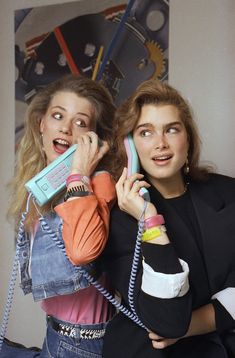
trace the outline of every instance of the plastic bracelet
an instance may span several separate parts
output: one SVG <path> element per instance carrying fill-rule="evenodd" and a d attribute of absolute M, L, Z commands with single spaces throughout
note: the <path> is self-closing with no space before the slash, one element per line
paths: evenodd
<path fill-rule="evenodd" d="M 160 236 L 161 236 L 163 231 L 166 231 L 164 227 L 160 226 L 156 227 L 154 227 L 150 229 L 148 229 L 143 233 L 142 238 L 142 242 L 145 242 L 150 241 Z"/>
<path fill-rule="evenodd" d="M 90 178 L 86 176 L 82 175 L 78 173 L 76 174 L 71 174 L 67 177 L 66 182 L 66 186 L 67 186 L 71 183 L 75 181 L 80 181 L 84 183 L 86 185 L 90 185 Z"/>
<path fill-rule="evenodd" d="M 69 189 L 65 195 L 64 200 L 65 201 L 66 201 L 71 197 L 81 197 L 88 196 L 92 194 L 90 191 L 86 191 L 84 185 L 80 185 L 80 186 L 73 187 Z"/>
<path fill-rule="evenodd" d="M 161 215 L 159 214 L 148 218 L 144 220 L 145 228 L 146 230 L 151 228 L 154 227 L 162 225 L 166 224 L 165 223 L 164 217 Z"/>

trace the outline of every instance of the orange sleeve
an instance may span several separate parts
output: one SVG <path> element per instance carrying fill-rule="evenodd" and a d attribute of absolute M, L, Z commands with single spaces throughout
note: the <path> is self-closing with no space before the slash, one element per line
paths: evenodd
<path fill-rule="evenodd" d="M 98 257 L 102 251 L 106 243 L 108 236 L 110 211 L 116 197 L 115 187 L 115 183 L 110 174 L 106 172 L 102 172 L 94 177 L 91 182 L 93 190 L 93 195 L 79 198 L 62 203 L 55 207 L 55 211 L 63 219 L 63 227 L 62 234 L 67 254 L 71 262 L 75 265 L 83 265 L 92 261 Z"/>

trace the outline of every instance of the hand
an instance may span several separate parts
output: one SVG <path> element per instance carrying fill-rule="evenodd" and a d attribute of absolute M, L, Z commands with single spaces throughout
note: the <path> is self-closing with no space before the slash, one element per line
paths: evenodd
<path fill-rule="evenodd" d="M 99 162 L 108 151 L 110 147 L 106 141 L 102 141 L 102 146 L 99 146 L 98 142 L 99 140 L 97 134 L 94 132 L 90 131 L 85 134 L 81 136 L 77 139 L 77 148 L 73 156 L 71 168 L 71 173 L 81 173 L 81 174 L 89 177 L 94 171 Z"/>
<path fill-rule="evenodd" d="M 124 168 L 123 172 L 116 185 L 116 188 L 118 200 L 118 204 L 121 210 L 126 212 L 134 217 L 139 220 L 143 210 L 144 204 L 144 199 L 139 195 L 139 191 L 141 187 L 146 187 L 146 188 L 150 187 L 150 184 L 143 180 L 143 174 L 136 173 L 127 178 L 127 168 Z M 156 215 L 157 213 L 156 209 L 153 204 L 149 203 L 147 204 L 146 213 L 150 216 Z"/>
<path fill-rule="evenodd" d="M 167 347 L 176 343 L 180 338 L 164 338 L 152 332 L 150 332 L 149 335 L 149 337 L 152 341 L 153 348 L 158 349 L 163 349 Z"/>
<path fill-rule="evenodd" d="M 162 349 L 166 347 L 176 343 L 180 339 L 197 335 L 202 335 L 207 334 L 216 330 L 215 313 L 213 305 L 209 303 L 193 311 L 190 324 L 187 333 L 183 337 L 177 338 L 164 338 L 152 332 L 149 333 L 149 337 L 152 341 L 153 347 L 157 349 Z"/>

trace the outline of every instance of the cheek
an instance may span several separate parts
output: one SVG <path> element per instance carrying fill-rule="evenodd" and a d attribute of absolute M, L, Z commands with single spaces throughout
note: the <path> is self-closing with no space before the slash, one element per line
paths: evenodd
<path fill-rule="evenodd" d="M 142 154 L 146 154 L 151 151 L 153 150 L 154 146 L 154 141 L 150 138 L 145 138 L 144 140 L 138 141 L 137 139 L 136 144 L 136 148 L 138 152 L 138 153 Z"/>
<path fill-rule="evenodd" d="M 175 143 L 175 147 L 177 150 L 181 155 L 181 156 L 184 155 L 187 157 L 187 155 L 189 147 L 188 143 L 187 138 L 183 137 L 180 141 L 176 141 Z"/>
<path fill-rule="evenodd" d="M 76 127 L 72 129 L 72 134 L 73 140 L 77 139 L 78 138 L 84 134 L 91 130 L 91 129 L 87 127 L 85 128 L 80 127 L 80 128 L 78 127 Z"/>
<path fill-rule="evenodd" d="M 136 148 L 139 158 L 141 165 L 144 169 L 146 162 L 147 164 L 147 159 L 151 157 L 152 150 L 152 146 L 150 142 L 151 141 L 144 141 L 138 142 L 137 140 L 136 144 Z"/>

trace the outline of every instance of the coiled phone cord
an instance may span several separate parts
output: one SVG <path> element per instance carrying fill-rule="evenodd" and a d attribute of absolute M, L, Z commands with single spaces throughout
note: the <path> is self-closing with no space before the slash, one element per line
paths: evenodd
<path fill-rule="evenodd" d="M 0 351 L 1 353 L 4 338 L 6 333 L 7 328 L 11 309 L 13 300 L 15 286 L 18 270 L 19 248 L 19 246 L 24 236 L 24 222 L 27 214 L 29 210 L 29 205 L 31 194 L 28 197 L 26 205 L 26 210 L 22 214 L 21 219 L 19 225 L 17 240 L 16 247 L 16 251 L 13 263 L 12 271 L 8 289 L 7 301 L 5 306 L 4 313 L 1 325 L 0 338 Z"/>
<path fill-rule="evenodd" d="M 110 292 L 109 292 L 97 281 L 81 266 L 75 266 L 80 271 L 90 284 L 91 284 L 112 304 L 120 311 L 139 326 L 147 330 L 145 326 L 140 320 L 137 315 L 134 306 L 134 301 L 133 297 L 134 293 L 134 286 L 136 278 L 139 259 L 140 255 L 140 251 L 141 239 L 143 231 L 144 225 L 144 219 L 143 221 L 144 214 L 147 204 L 145 200 L 143 212 L 139 221 L 137 238 L 134 252 L 129 284 L 128 295 L 128 299 L 131 310 L 129 310 L 119 302 L 115 298 Z M 19 249 L 20 244 L 24 236 L 24 223 L 27 215 L 29 211 L 29 203 L 31 198 L 31 194 L 29 194 L 26 205 L 26 210 L 22 214 L 19 226 L 16 248 L 16 251 L 13 264 L 12 272 L 9 285 L 6 306 L 5 306 L 3 319 L 1 324 L 0 339 L 0 353 L 1 351 L 8 324 L 10 312 L 12 305 L 13 298 L 14 292 L 18 269 Z M 65 248 L 64 243 L 57 239 L 57 235 L 52 231 L 50 227 L 46 222 L 44 218 L 40 215 L 39 221 L 43 227 L 48 233 L 52 239 L 56 241 L 58 245 L 67 257 Z"/>
<path fill-rule="evenodd" d="M 144 230 L 144 216 L 147 205 L 147 201 L 145 199 L 144 203 L 144 207 L 138 224 L 138 230 L 133 259 L 130 277 L 128 292 L 128 299 L 129 305 L 132 311 L 137 318 L 138 316 L 134 307 L 134 290 L 135 284 L 138 268 L 140 256 L 141 244 L 142 235 Z"/>
<path fill-rule="evenodd" d="M 82 273 L 88 281 L 111 303 L 120 311 L 133 321 L 143 329 L 148 330 L 143 323 L 142 323 L 137 314 L 134 307 L 134 290 L 140 256 L 141 240 L 144 228 L 144 216 L 147 205 L 147 201 L 145 199 L 144 203 L 144 207 L 138 224 L 138 232 L 134 252 L 133 259 L 130 276 L 128 291 L 128 300 L 131 310 L 129 310 L 115 299 L 112 294 L 111 294 L 101 285 L 96 281 L 93 278 L 88 272 L 80 267 Z"/>
<path fill-rule="evenodd" d="M 131 310 L 130 312 L 126 307 L 116 300 L 114 296 L 109 292 L 91 275 L 90 275 L 88 271 L 81 266 L 76 266 L 76 268 L 87 280 L 93 286 L 112 304 L 120 311 L 137 324 L 142 328 L 147 329 L 138 317 L 134 308 L 134 298 L 133 300 L 134 293 L 134 289 L 137 272 L 138 264 L 140 256 L 140 252 L 141 240 L 144 227 L 144 214 L 147 206 L 147 202 L 145 200 L 144 206 L 138 225 L 138 231 L 136 243 L 134 251 L 132 267 L 131 268 L 130 278 L 128 292 L 128 300 Z M 48 234 L 54 240 L 58 246 L 64 253 L 67 258 L 68 259 L 64 244 L 64 242 L 59 240 L 56 235 L 52 230 L 38 210 L 34 201 L 34 203 L 36 208 L 40 216 L 39 220 L 44 230 L 46 230 Z"/>
<path fill-rule="evenodd" d="M 138 233 L 134 252 L 129 284 L 128 295 L 128 299 L 131 310 L 129 310 L 119 302 L 115 298 L 112 294 L 105 289 L 98 281 L 94 279 L 94 277 L 90 275 L 88 271 L 81 266 L 76 266 L 77 270 L 86 278 L 88 282 L 92 285 L 112 304 L 120 311 L 137 324 L 142 328 L 147 329 L 144 325 L 140 320 L 137 315 L 134 308 L 134 301 L 133 297 L 134 293 L 134 287 L 137 271 L 138 264 L 140 255 L 140 251 L 141 239 L 143 231 L 144 225 L 144 219 L 143 221 L 144 214 L 147 204 L 145 200 L 143 211 L 141 215 L 141 218 L 138 225 Z M 43 216 L 40 216 L 39 220 L 44 230 L 46 230 L 48 234 L 54 240 L 58 246 L 64 253 L 68 259 L 65 248 L 64 243 L 59 240 L 55 234 L 47 223 Z"/>

